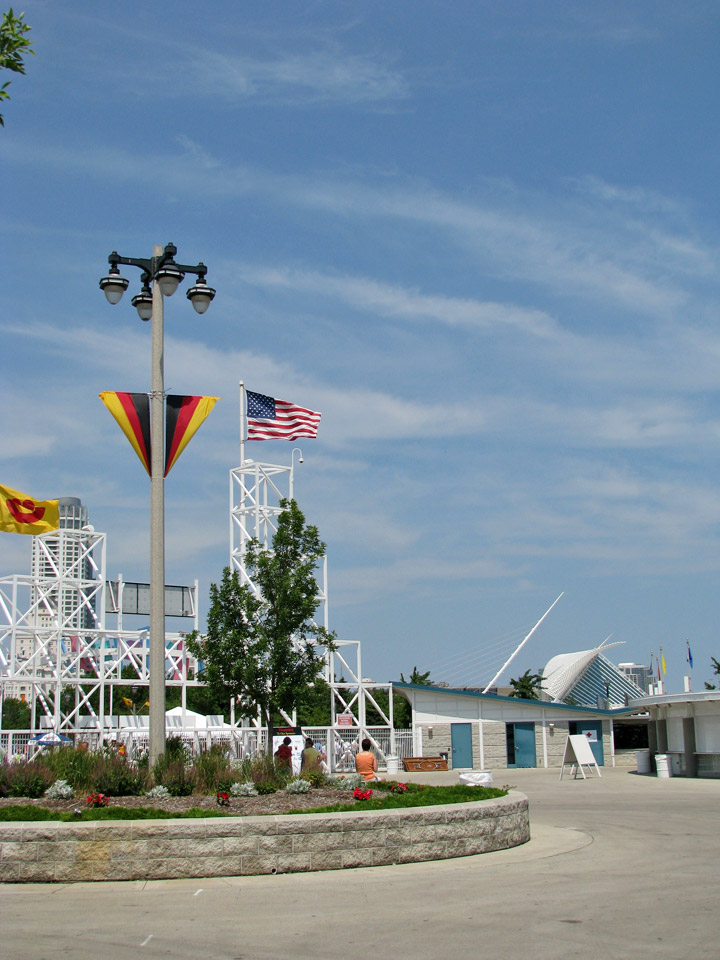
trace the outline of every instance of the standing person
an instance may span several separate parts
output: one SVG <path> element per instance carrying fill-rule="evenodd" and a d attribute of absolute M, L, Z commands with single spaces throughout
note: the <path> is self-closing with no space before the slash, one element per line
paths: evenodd
<path fill-rule="evenodd" d="M 276 762 L 281 765 L 286 766 L 290 766 L 292 762 L 292 755 L 291 738 L 286 736 L 274 754 Z"/>
<path fill-rule="evenodd" d="M 305 741 L 305 747 L 301 754 L 301 768 L 300 773 L 310 772 L 315 770 L 320 771 L 321 756 L 318 750 L 314 746 L 312 738 L 307 737 Z"/>
<path fill-rule="evenodd" d="M 361 747 L 361 751 L 356 755 L 355 762 L 356 772 L 363 777 L 365 781 L 375 781 L 379 779 L 377 775 L 378 766 L 376 754 L 371 751 L 371 741 L 367 738 L 362 740 Z"/>

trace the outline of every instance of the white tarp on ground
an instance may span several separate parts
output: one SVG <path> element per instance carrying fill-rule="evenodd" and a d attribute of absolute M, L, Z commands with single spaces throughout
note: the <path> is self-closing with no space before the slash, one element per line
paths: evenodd
<path fill-rule="evenodd" d="M 483 770 L 461 773 L 459 775 L 459 781 L 463 784 L 473 786 L 478 785 L 487 786 L 491 786 L 493 782 L 493 777 L 491 771 Z"/>

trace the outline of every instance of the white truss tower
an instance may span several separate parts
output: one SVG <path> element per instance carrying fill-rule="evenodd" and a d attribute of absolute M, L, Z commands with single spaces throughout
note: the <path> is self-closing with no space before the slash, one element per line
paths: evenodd
<path fill-rule="evenodd" d="M 280 501 L 294 499 L 294 459 L 291 454 L 291 464 L 287 466 L 242 459 L 241 466 L 230 470 L 230 564 L 232 570 L 236 570 L 242 583 L 259 592 L 247 571 L 244 560 L 248 541 L 254 538 L 265 548 L 269 547 L 277 527 L 277 519 L 281 511 Z M 378 704 L 372 693 L 373 689 L 387 689 L 391 694 L 391 684 L 366 683 L 361 674 L 361 642 L 338 640 L 337 651 L 326 651 L 324 677 L 331 690 L 331 722 L 334 729 L 348 731 L 354 729 L 357 738 L 364 736 L 367 730 L 366 713 L 368 704 L 372 705 L 381 717 L 382 725 L 390 728 L 391 738 L 394 738 L 392 696 L 389 696 L 389 710 L 385 711 Z M 327 577 L 327 557 L 323 557 L 319 581 L 320 615 L 317 619 L 329 630 Z"/>
<path fill-rule="evenodd" d="M 102 737 L 107 731 L 107 723 L 112 711 L 112 689 L 120 685 L 149 685 L 149 637 L 147 631 L 121 630 L 123 580 L 113 581 L 108 592 L 106 576 L 106 535 L 87 527 L 81 530 L 63 528 L 34 538 L 32 575 L 14 575 L 0 578 L 0 696 L 23 696 L 31 708 L 31 728 L 39 728 L 38 712 L 55 731 L 96 730 Z M 167 632 L 166 637 L 166 684 L 183 687 L 183 705 L 187 685 L 196 683 L 197 663 L 185 650 L 184 634 Z M 198 624 L 197 586 L 189 591 L 195 628 Z M 106 609 L 117 615 L 117 626 L 110 630 L 106 625 Z M 109 710 L 105 716 L 105 693 L 109 689 Z M 131 668 L 132 676 L 122 676 L 123 668 Z"/>

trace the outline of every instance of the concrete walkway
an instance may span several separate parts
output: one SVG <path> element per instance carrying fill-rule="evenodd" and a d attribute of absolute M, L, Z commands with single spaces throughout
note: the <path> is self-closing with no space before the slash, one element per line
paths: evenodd
<path fill-rule="evenodd" d="M 238 879 L 59 885 L 7 885 L 0 888 L 0 940 L 4 960 L 47 960 L 104 957 L 171 957 L 180 960 L 280 960 L 366 956 L 420 960 L 469 957 L 515 958 L 529 955 L 534 960 L 656 958 L 719 958 L 720 832 L 720 780 L 658 779 L 607 768 L 600 779 L 558 781 L 559 770 L 512 770 L 498 772 L 495 785 L 512 784 L 529 796 L 533 840 L 513 850 L 448 861 L 321 873 Z M 457 773 L 407 776 L 425 782 L 456 781 Z"/>

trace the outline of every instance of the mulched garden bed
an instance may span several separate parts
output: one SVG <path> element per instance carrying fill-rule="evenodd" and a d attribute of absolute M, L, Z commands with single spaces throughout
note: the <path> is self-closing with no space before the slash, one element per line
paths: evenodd
<path fill-rule="evenodd" d="M 320 787 L 305 794 L 287 794 L 281 791 L 264 796 L 244 798 L 230 798 L 230 807 L 220 807 L 214 796 L 173 797 L 163 800 L 143 796 L 109 797 L 109 807 L 129 809 L 140 807 L 151 807 L 174 813 L 182 813 L 193 808 L 216 811 L 235 816 L 282 815 L 293 811 L 339 803 L 348 804 L 355 803 L 352 792 Z M 30 799 L 15 797 L 0 798 L 0 807 L 21 804 L 27 804 L 57 811 L 70 811 L 87 808 L 85 795 L 69 800 Z"/>

